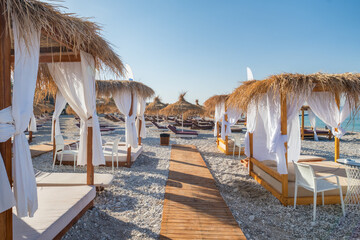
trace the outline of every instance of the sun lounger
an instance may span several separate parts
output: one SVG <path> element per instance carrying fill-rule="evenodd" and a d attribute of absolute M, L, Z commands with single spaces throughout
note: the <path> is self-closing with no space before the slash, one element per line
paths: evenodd
<path fill-rule="evenodd" d="M 27 217 L 23 218 L 19 218 L 13 213 L 13 239 L 16 240 L 55 239 L 53 238 L 60 239 L 70 228 L 93 204 L 93 199 L 95 198 L 96 194 L 95 188 L 91 186 L 74 186 L 70 187 L 38 187 L 38 209 L 32 218 Z"/>
<path fill-rule="evenodd" d="M 162 126 L 153 121 L 152 124 L 159 130 L 168 130 L 166 126 Z"/>
<path fill-rule="evenodd" d="M 209 124 L 203 124 L 199 125 L 199 124 L 194 122 L 191 127 L 193 129 L 209 130 L 213 129 L 213 125 Z"/>
<path fill-rule="evenodd" d="M 44 172 L 38 171 L 36 174 L 36 182 L 38 187 L 64 186 L 81 186 L 86 185 L 87 175 L 86 173 L 62 173 L 48 172 Z M 109 187 L 115 177 L 111 174 L 99 174 L 95 173 L 94 178 L 94 186 L 100 189 Z"/>
<path fill-rule="evenodd" d="M 327 136 L 329 140 L 333 137 L 332 132 L 329 130 L 316 130 L 317 135 L 320 136 Z M 314 138 L 314 131 L 315 130 L 311 129 L 304 128 L 304 137 L 307 137 Z"/>
<path fill-rule="evenodd" d="M 168 129 L 173 133 L 174 133 L 176 137 L 191 138 L 195 138 L 199 135 L 198 134 L 196 131 L 184 130 L 177 130 L 177 128 L 176 127 L 172 125 L 168 125 Z"/>
<path fill-rule="evenodd" d="M 189 127 L 190 127 L 192 126 L 192 122 L 189 122 L 184 120 L 183 123 L 177 120 L 174 121 L 180 126 Z"/>

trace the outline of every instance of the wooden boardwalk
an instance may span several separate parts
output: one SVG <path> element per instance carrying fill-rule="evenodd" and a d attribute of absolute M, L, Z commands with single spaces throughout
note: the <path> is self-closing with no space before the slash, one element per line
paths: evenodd
<path fill-rule="evenodd" d="M 212 176 L 196 147 L 192 145 L 172 145 L 169 174 L 166 186 L 163 214 L 160 235 L 160 239 L 246 239 L 244 235 L 219 192 L 215 184 L 215 181 Z"/>

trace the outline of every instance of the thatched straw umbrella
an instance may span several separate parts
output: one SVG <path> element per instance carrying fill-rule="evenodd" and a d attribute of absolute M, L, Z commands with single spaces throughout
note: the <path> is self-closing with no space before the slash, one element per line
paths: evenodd
<path fill-rule="evenodd" d="M 160 111 L 160 114 L 167 115 L 165 116 L 174 115 L 181 115 L 182 117 L 182 129 L 183 127 L 183 114 L 187 111 L 191 111 L 201 113 L 203 109 L 198 106 L 190 103 L 185 100 L 185 98 L 186 92 L 181 94 L 180 95 L 178 101 L 174 103 L 169 105 Z"/>
<path fill-rule="evenodd" d="M 161 98 L 158 96 L 156 96 L 152 102 L 146 107 L 145 113 L 149 115 L 157 114 L 158 115 L 160 110 L 166 107 L 169 104 L 166 104 L 161 102 Z"/>
<path fill-rule="evenodd" d="M 19 36 L 19 40 L 24 40 L 27 48 L 31 45 L 29 40 L 34 34 L 34 29 L 40 32 L 40 50 L 38 76 L 37 88 L 40 89 L 56 89 L 46 63 L 67 62 L 81 62 L 80 51 L 86 52 L 94 57 L 95 63 L 97 69 L 108 68 L 118 75 L 122 75 L 124 67 L 122 62 L 109 44 L 100 34 L 100 27 L 95 23 L 91 22 L 84 18 L 77 17 L 72 14 L 64 14 L 59 11 L 59 6 L 55 6 L 49 3 L 42 2 L 35 0 L 3 0 L 0 4 L 0 23 L 1 27 L 0 32 L 0 61 L 2 72 L 0 79 L 0 110 L 5 108 L 11 106 L 11 69 L 14 64 L 14 54 L 20 54 L 14 50 L 14 39 L 13 31 L 15 27 Z M 12 207 L 6 211 L 0 214 L 0 236 L 6 236 L 5 239 L 10 239 L 12 235 Z M 12 162 L 11 141 L 0 143 L 0 152 L 3 158 L 10 182 L 12 178 Z M 93 185 L 93 170 L 91 154 L 88 154 L 88 184 Z M 37 204 L 34 200 L 31 204 Z M 91 145 L 91 140 L 87 142 Z M 87 149 L 92 149 L 91 146 Z"/>
<path fill-rule="evenodd" d="M 136 94 L 136 95 L 145 99 L 149 98 L 154 95 L 154 90 L 142 83 L 137 81 L 121 80 L 97 80 L 96 83 L 96 87 L 97 97 L 100 98 L 111 98 L 114 93 L 117 92 L 124 92 L 129 91 Z"/>
<path fill-rule="evenodd" d="M 110 114 L 119 112 L 119 111 L 116 106 L 113 99 L 99 99 L 97 100 L 96 101 L 96 110 L 98 114 Z M 67 106 L 65 112 L 69 115 L 76 115 L 76 114 L 72 108 L 68 105 Z"/>

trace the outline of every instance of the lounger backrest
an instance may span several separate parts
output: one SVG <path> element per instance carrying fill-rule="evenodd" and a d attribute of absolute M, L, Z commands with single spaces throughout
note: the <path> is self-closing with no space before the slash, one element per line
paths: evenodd
<path fill-rule="evenodd" d="M 55 137 L 56 151 L 60 150 L 64 150 L 65 144 L 64 140 L 62 136 L 63 135 L 56 135 Z"/>
<path fill-rule="evenodd" d="M 168 129 L 175 133 L 177 133 L 177 131 L 176 127 L 175 127 L 172 125 L 168 125 Z"/>
<path fill-rule="evenodd" d="M 310 165 L 299 163 L 293 162 L 295 171 L 296 181 L 297 181 L 299 185 L 306 186 L 310 188 L 314 188 L 315 184 L 315 180 L 314 179 L 315 175 L 313 169 Z"/>
<path fill-rule="evenodd" d="M 118 146 L 120 138 L 116 138 L 113 145 L 112 150 L 113 153 L 118 153 Z"/>

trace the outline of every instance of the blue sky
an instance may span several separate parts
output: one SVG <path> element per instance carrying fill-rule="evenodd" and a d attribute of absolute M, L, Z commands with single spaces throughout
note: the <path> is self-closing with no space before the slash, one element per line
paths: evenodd
<path fill-rule="evenodd" d="M 246 66 L 250 67 L 256 79 L 262 79 L 270 75 L 285 72 L 311 73 L 320 71 L 332 73 L 359 72 L 360 66 L 360 8 L 360 1 L 352 0 L 305 0 L 299 1 L 287 0 L 174 0 L 66 0 L 60 4 L 68 7 L 63 11 L 75 13 L 80 16 L 89 17 L 102 26 L 104 37 L 112 43 L 116 52 L 121 56 L 122 60 L 131 66 L 135 79 L 149 85 L 166 102 L 175 102 L 180 92 L 187 91 L 187 100 L 193 102 L 198 98 L 201 103 L 214 94 L 230 93 L 242 81 L 246 80 Z"/>

